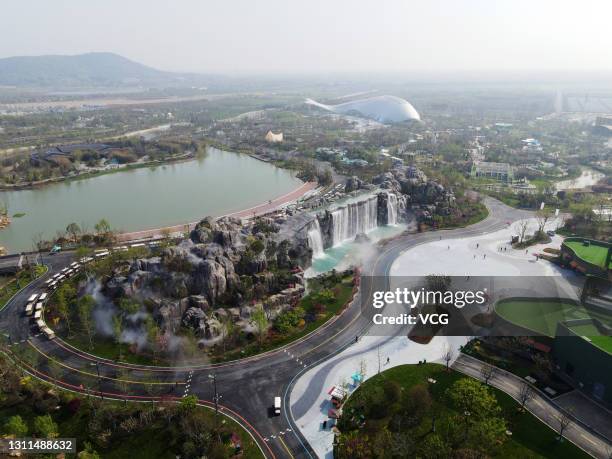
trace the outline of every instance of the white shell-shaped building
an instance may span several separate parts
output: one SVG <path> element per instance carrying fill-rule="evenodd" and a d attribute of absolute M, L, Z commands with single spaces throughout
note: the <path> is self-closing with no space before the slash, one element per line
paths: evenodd
<path fill-rule="evenodd" d="M 400 122 L 410 120 L 420 120 L 420 115 L 412 105 L 407 101 L 399 97 L 388 95 L 379 96 L 356 100 L 335 105 L 328 105 L 322 104 L 311 99 L 307 99 L 305 103 L 336 113 L 348 115 L 353 114 L 358 114 L 363 117 L 373 119 L 382 123 L 389 123 Z"/>

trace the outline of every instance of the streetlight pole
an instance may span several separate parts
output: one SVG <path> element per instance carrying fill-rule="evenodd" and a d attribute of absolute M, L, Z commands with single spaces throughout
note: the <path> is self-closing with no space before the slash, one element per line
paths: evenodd
<path fill-rule="evenodd" d="M 212 379 L 213 385 L 214 395 L 213 397 L 215 409 L 215 427 L 220 438 L 219 428 L 218 417 L 218 413 L 219 409 L 218 405 L 219 395 L 217 389 L 217 385 L 216 374 L 213 373 L 208 375 L 209 378 Z"/>
<path fill-rule="evenodd" d="M 217 390 L 216 374 L 209 374 L 208 377 L 212 380 L 213 384 L 214 394 L 213 399 L 215 407 L 215 417 L 217 421 L 218 413 L 218 398 L 219 398 Z"/>

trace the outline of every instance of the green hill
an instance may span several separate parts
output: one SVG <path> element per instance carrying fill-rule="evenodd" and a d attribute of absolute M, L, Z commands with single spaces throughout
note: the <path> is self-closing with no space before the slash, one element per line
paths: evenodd
<path fill-rule="evenodd" d="M 15 86 L 31 86 L 84 87 L 134 85 L 154 86 L 175 83 L 184 79 L 185 75 L 161 71 L 130 60 L 117 54 L 100 52 L 75 55 L 18 56 L 0 59 L 0 85 Z"/>

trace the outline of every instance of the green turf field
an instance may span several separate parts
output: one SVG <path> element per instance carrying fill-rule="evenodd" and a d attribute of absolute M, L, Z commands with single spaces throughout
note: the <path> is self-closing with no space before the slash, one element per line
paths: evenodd
<path fill-rule="evenodd" d="M 564 244 L 571 249 L 579 257 L 585 261 L 600 267 L 602 268 L 606 268 L 605 264 L 607 256 L 608 250 L 606 247 L 592 243 L 586 247 L 581 241 L 568 241 Z"/>
<path fill-rule="evenodd" d="M 555 336 L 556 327 L 558 322 L 570 320 L 590 318 L 597 319 L 610 326 L 612 319 L 609 315 L 596 312 L 577 305 L 570 301 L 532 298 L 534 299 L 511 299 L 499 301 L 496 306 L 496 313 L 508 321 L 515 324 L 534 331 L 551 337 Z"/>
<path fill-rule="evenodd" d="M 577 319 L 594 318 L 608 325 L 612 325 L 612 318 L 608 315 L 578 306 L 569 301 L 538 299 L 533 299 L 512 299 L 499 301 L 496 306 L 496 313 L 507 321 L 550 337 L 554 337 L 559 322 Z M 612 354 L 612 337 L 603 335 L 593 324 L 571 325 L 571 330 L 578 335 L 588 337 L 593 344 L 607 352 Z"/>

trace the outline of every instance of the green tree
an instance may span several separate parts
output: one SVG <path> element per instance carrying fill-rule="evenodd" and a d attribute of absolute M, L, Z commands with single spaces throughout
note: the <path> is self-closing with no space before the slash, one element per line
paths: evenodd
<path fill-rule="evenodd" d="M 66 232 L 70 235 L 72 240 L 76 242 L 77 240 L 78 242 L 78 237 L 81 233 L 81 229 L 77 223 L 73 222 L 66 227 Z"/>
<path fill-rule="evenodd" d="M 506 433 L 507 427 L 505 421 L 500 417 L 491 417 L 480 420 L 471 427 L 470 434 L 470 442 L 474 448 L 488 454 L 493 451 L 506 439 Z"/>
<path fill-rule="evenodd" d="M 179 403 L 179 407 L 180 411 L 184 412 L 190 412 L 196 409 L 198 401 L 198 399 L 196 395 L 189 395 L 187 396 L 182 398 L 180 402 Z"/>
<path fill-rule="evenodd" d="M 133 314 L 139 311 L 141 307 L 140 303 L 130 298 L 121 298 L 118 303 L 119 308 L 127 314 Z"/>
<path fill-rule="evenodd" d="M 40 438 L 56 438 L 59 436 L 59 432 L 57 424 L 53 420 L 49 414 L 42 416 L 38 416 L 35 418 L 33 423 L 34 431 Z"/>
<path fill-rule="evenodd" d="M 156 359 L 157 355 L 160 332 L 159 328 L 156 322 L 149 316 L 145 323 L 149 345 L 153 353 L 153 358 Z"/>
<path fill-rule="evenodd" d="M 24 437 L 28 434 L 28 427 L 20 415 L 16 415 L 9 418 L 4 425 L 4 429 L 5 433 L 13 436 L 17 438 Z"/>
<path fill-rule="evenodd" d="M 114 339 L 119 348 L 119 360 L 123 359 L 122 358 L 122 353 L 121 338 L 123 330 L 123 323 L 122 318 L 119 314 L 115 314 L 112 318 L 112 324 L 114 336 Z"/>
<path fill-rule="evenodd" d="M 92 445 L 88 442 L 84 442 L 85 449 L 77 454 L 77 458 L 80 459 L 100 459 L 100 455 L 93 449 Z"/>
<path fill-rule="evenodd" d="M 462 378 L 454 383 L 445 393 L 453 405 L 461 414 L 465 414 L 476 420 L 483 419 L 489 417 L 495 417 L 501 410 L 495 397 L 489 388 L 477 380 L 470 378 Z"/>
<path fill-rule="evenodd" d="M 67 288 L 67 284 L 63 284 L 58 290 L 56 294 L 56 303 L 58 312 L 64 321 L 66 325 L 68 331 L 68 335 L 71 336 L 71 324 L 70 311 L 67 300 L 66 296 Z"/>
<path fill-rule="evenodd" d="M 99 222 L 95 224 L 94 228 L 98 234 L 105 235 L 111 232 L 111 227 L 109 223 L 106 219 L 102 218 Z"/>
<path fill-rule="evenodd" d="M 419 455 L 416 457 L 421 457 L 427 459 L 443 459 L 451 457 L 451 450 L 450 448 L 439 435 L 434 433 L 435 434 L 430 434 L 422 441 L 418 445 Z"/>
<path fill-rule="evenodd" d="M 260 346 L 263 342 L 264 335 L 268 328 L 268 319 L 265 311 L 262 305 L 260 305 L 251 313 L 251 318 L 254 323 L 256 328 Z"/>
<path fill-rule="evenodd" d="M 86 331 L 88 337 L 89 343 L 89 348 L 93 350 L 93 327 L 94 327 L 92 315 L 94 306 L 95 306 L 95 301 L 91 295 L 85 295 L 78 300 L 78 309 L 79 317 L 81 324 Z"/>

